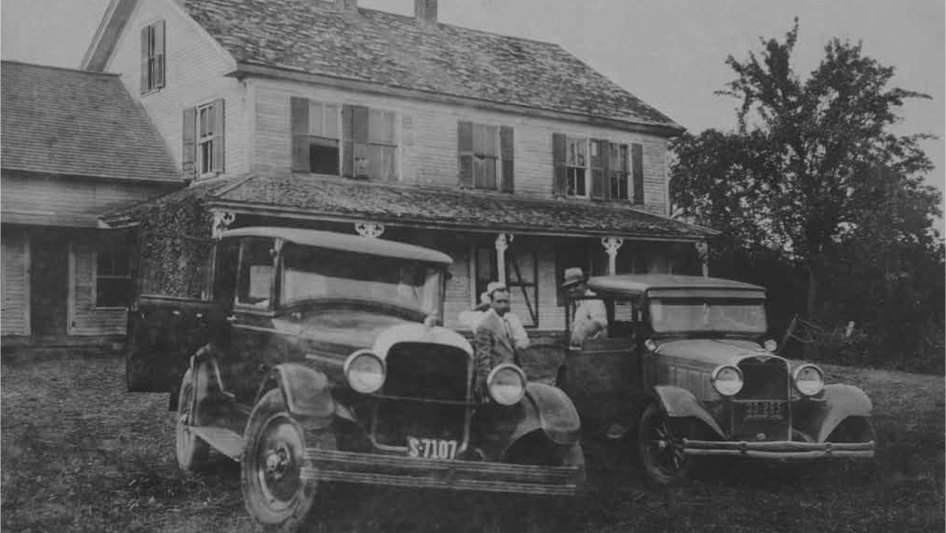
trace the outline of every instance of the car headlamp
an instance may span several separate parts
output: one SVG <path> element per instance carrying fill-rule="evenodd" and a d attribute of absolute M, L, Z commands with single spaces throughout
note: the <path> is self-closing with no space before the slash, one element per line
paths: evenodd
<path fill-rule="evenodd" d="M 380 357 L 369 351 L 361 350 L 349 356 L 344 365 L 344 374 L 350 386 L 359 393 L 368 394 L 378 391 L 384 383 L 386 374 L 385 364 Z"/>
<path fill-rule="evenodd" d="M 520 401 L 525 392 L 526 383 L 525 374 L 518 366 L 508 363 L 504 363 L 496 366 L 489 374 L 487 378 L 487 383 L 489 394 L 498 404 L 507 406 L 515 404 Z"/>
<path fill-rule="evenodd" d="M 716 368 L 713 372 L 711 380 L 714 388 L 718 393 L 724 396 L 734 396 L 743 388 L 743 378 L 741 372 L 737 367 L 729 365 L 724 365 Z"/>
<path fill-rule="evenodd" d="M 778 342 L 773 339 L 769 339 L 763 342 L 763 348 L 770 352 L 775 352 L 778 346 Z"/>
<path fill-rule="evenodd" d="M 823 372 L 817 366 L 810 364 L 804 364 L 795 369 L 793 373 L 793 381 L 796 389 L 803 395 L 808 396 L 812 396 L 816 395 L 822 391 L 824 387 L 824 383 Z"/>

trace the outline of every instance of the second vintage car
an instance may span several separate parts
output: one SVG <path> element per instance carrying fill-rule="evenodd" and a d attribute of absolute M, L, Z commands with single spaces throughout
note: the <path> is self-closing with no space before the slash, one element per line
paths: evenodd
<path fill-rule="evenodd" d="M 671 483 L 685 477 L 697 457 L 732 456 L 801 460 L 828 457 L 869 458 L 874 455 L 875 435 L 870 421 L 872 404 L 863 390 L 844 384 L 825 384 L 823 371 L 814 364 L 797 364 L 775 354 L 775 342 L 767 338 L 766 295 L 762 287 L 724 279 L 689 276 L 628 274 L 590 278 L 588 298 L 602 299 L 608 312 L 608 330 L 567 353 L 560 384 L 575 402 L 587 434 L 634 441 L 635 450 L 648 477 L 659 483 Z"/>
<path fill-rule="evenodd" d="M 181 467 L 190 471 L 204 464 L 212 447 L 242 464 L 242 492 L 250 516 L 263 525 L 293 531 L 318 511 L 315 500 L 325 481 L 409 487 L 565 496 L 573 496 L 584 478 L 578 413 L 566 395 L 553 386 L 527 382 L 522 369 L 509 364 L 496 366 L 488 377 L 489 398 L 478 402 L 473 395 L 473 351 L 466 338 L 440 325 L 449 257 L 437 251 L 396 242 L 314 230 L 256 227 L 226 231 L 215 246 L 212 282 L 201 298 L 187 299 L 141 293 L 129 315 L 128 374 L 130 390 L 171 392 L 177 409 L 176 456 Z"/>

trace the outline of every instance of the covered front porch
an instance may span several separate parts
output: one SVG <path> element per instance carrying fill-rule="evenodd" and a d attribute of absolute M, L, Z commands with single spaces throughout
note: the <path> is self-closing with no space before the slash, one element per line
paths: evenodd
<path fill-rule="evenodd" d="M 653 273 L 706 274 L 706 242 L 713 231 L 625 207 L 577 201 L 550 200 L 447 189 L 391 185 L 295 174 L 273 176 L 247 175 L 195 186 L 141 206 L 102 218 L 109 227 L 137 227 L 144 244 L 150 235 L 175 233 L 192 238 L 211 238 L 228 229 L 252 226 L 288 226 L 359 234 L 366 238 L 390 239 L 432 248 L 450 255 L 454 261 L 447 289 L 444 325 L 462 331 L 459 314 L 474 307 L 490 281 L 502 281 L 510 287 L 513 311 L 536 336 L 554 336 L 564 331 L 566 322 L 565 299 L 560 287 L 565 268 L 578 266 L 591 275 L 614 273 Z M 192 264 L 187 258 L 171 258 L 167 254 L 186 254 L 186 247 L 162 251 L 162 268 Z"/>

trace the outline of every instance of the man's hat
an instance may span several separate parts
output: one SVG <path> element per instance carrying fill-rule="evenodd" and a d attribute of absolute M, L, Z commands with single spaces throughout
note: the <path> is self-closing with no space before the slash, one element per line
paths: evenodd
<path fill-rule="evenodd" d="M 584 273 L 581 268 L 577 267 L 566 268 L 564 275 L 564 281 L 560 288 L 568 288 L 587 281 L 588 277 Z"/>

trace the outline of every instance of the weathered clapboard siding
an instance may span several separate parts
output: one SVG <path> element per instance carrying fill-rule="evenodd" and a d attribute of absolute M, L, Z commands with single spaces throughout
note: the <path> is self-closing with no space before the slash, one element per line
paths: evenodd
<path fill-rule="evenodd" d="M 127 318 L 126 308 L 95 308 L 95 273 L 96 255 L 94 245 L 94 235 L 90 234 L 72 245 L 70 253 L 70 280 L 71 304 L 67 329 L 68 335 L 118 335 L 125 334 Z"/>
<path fill-rule="evenodd" d="M 125 182 L 114 180 L 101 180 L 73 177 L 52 176 L 4 170 L 0 179 L 3 193 L 0 197 L 0 214 L 4 223 L 73 227 L 96 227 L 98 217 L 107 212 L 161 195 L 179 186 L 172 183 Z"/>
<path fill-rule="evenodd" d="M 667 177 L 667 140 L 656 136 L 560 121 L 472 109 L 449 105 L 347 91 L 331 88 L 286 81 L 252 80 L 250 92 L 255 110 L 251 123 L 253 170 L 288 172 L 291 164 L 290 101 L 291 96 L 305 97 L 316 101 L 339 104 L 348 103 L 396 111 L 398 115 L 397 134 L 399 141 L 399 175 L 402 182 L 444 187 L 456 187 L 458 170 L 457 139 L 457 121 L 462 120 L 494 125 L 505 125 L 514 127 L 515 181 L 515 194 L 552 197 L 552 134 L 556 132 L 583 137 L 605 139 L 619 143 L 639 143 L 643 145 L 644 191 L 645 209 L 661 216 L 667 213 L 666 181 Z"/>
<path fill-rule="evenodd" d="M 183 112 L 184 108 L 209 103 L 217 98 L 225 98 L 225 173 L 230 174 L 246 172 L 248 168 L 245 88 L 242 82 L 225 75 L 235 69 L 235 61 L 191 19 L 187 17 L 174 0 L 141 0 L 131 17 L 106 68 L 108 72 L 119 73 L 124 84 L 132 95 L 139 98 L 167 145 L 179 167 L 182 163 L 182 146 Z M 166 29 L 166 86 L 157 91 L 142 95 L 140 89 L 140 32 L 142 27 L 163 18 Z"/>
<path fill-rule="evenodd" d="M 2 261 L 2 279 L 0 279 L 0 289 L 2 305 L 0 312 L 0 335 L 29 335 L 29 241 L 25 232 L 5 227 L 3 231 L 0 254 Z"/>

